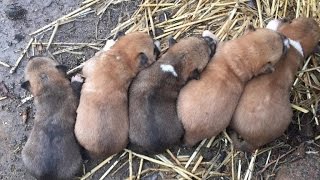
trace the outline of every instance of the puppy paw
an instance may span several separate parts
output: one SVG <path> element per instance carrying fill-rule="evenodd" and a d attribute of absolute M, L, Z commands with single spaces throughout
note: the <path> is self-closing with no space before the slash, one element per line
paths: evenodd
<path fill-rule="evenodd" d="M 82 74 L 78 74 L 74 75 L 71 79 L 71 82 L 76 82 L 83 83 L 84 82 L 84 78 L 80 75 Z"/>

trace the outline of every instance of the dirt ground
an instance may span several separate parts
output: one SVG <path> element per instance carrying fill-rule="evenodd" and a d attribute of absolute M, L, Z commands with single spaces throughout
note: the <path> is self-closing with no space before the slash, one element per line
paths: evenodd
<path fill-rule="evenodd" d="M 27 57 L 31 55 L 29 54 L 24 58 L 14 74 L 9 73 L 10 68 L 0 65 L 0 79 L 1 85 L 0 89 L 1 97 L 7 96 L 7 99 L 1 100 L 0 103 L 1 108 L 0 113 L 0 179 L 34 179 L 24 169 L 21 157 L 21 151 L 33 126 L 34 107 L 31 101 L 20 106 L 21 99 L 26 97 L 27 92 L 19 87 L 23 79 L 23 74 Z M 13 66 L 23 50 L 30 40 L 29 34 L 64 15 L 80 7 L 82 0 L 45 0 L 41 1 L 37 0 L 18 0 L 14 1 L 8 0 L 0 0 L 0 61 Z M 133 1 L 112 5 L 101 18 L 99 23 L 99 17 L 92 13 L 80 18 L 73 22 L 60 26 L 53 42 L 89 42 L 96 43 L 109 36 L 110 31 L 123 19 L 128 18 L 138 5 L 140 1 Z M 86 48 L 82 48 L 85 53 L 76 55 L 64 53 L 54 56 L 60 63 L 65 64 L 69 67 L 74 67 L 93 55 L 97 51 Z M 49 31 L 39 38 L 42 42 L 48 42 L 52 31 Z M 21 113 L 29 109 L 28 121 L 24 123 L 21 114 Z M 20 7 L 25 10 L 19 11 L 14 17 L 10 13 L 13 8 L 18 8 Z M 49 50 L 53 52 L 56 50 L 53 44 Z M 96 26 L 98 27 L 97 39 L 95 32 Z"/>

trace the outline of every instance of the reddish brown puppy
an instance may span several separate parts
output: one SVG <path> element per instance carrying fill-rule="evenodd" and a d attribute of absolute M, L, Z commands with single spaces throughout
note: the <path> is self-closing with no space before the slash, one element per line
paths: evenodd
<path fill-rule="evenodd" d="M 215 54 L 201 75 L 200 81 L 190 81 L 180 92 L 178 100 L 178 115 L 182 122 L 185 129 L 185 133 L 184 140 L 187 145 L 194 145 L 202 139 L 209 138 L 218 134 L 226 128 L 229 124 L 233 113 L 237 105 L 245 85 L 248 80 L 257 75 L 270 71 L 283 54 L 287 47 L 284 43 L 286 39 L 278 33 L 267 29 L 255 29 L 251 27 L 246 34 L 236 39 L 218 44 Z"/>
<path fill-rule="evenodd" d="M 290 123 L 293 115 L 289 99 L 290 95 L 290 88 L 294 80 L 297 71 L 303 61 L 315 48 L 320 38 L 320 28 L 316 21 L 310 18 L 299 18 L 292 21 L 284 21 L 274 20 L 269 23 L 268 26 L 279 31 L 289 38 L 291 46 L 286 56 L 282 58 L 275 68 L 275 72 L 257 77 L 251 80 L 246 86 L 235 112 L 230 126 L 245 140 L 240 143 L 235 137 L 233 139 L 237 148 L 246 151 L 251 151 L 272 141 L 282 135 Z"/>
<path fill-rule="evenodd" d="M 65 67 L 48 58 L 42 57 L 33 57 L 28 63 L 25 72 L 25 77 L 26 81 L 22 84 L 23 88 L 30 90 L 33 96 L 36 109 L 36 112 L 34 126 L 26 144 L 22 151 L 22 158 L 25 166 L 33 176 L 39 179 L 71 179 L 80 168 L 82 164 L 82 161 L 80 153 L 80 147 L 77 143 L 74 134 L 74 126 L 76 118 L 76 111 L 78 103 L 78 98 L 75 91 L 71 87 L 70 82 L 65 76 Z"/>
<path fill-rule="evenodd" d="M 128 116 L 128 101 L 127 99 L 128 87 L 132 80 L 137 74 L 141 70 L 154 62 L 159 51 L 158 47 L 155 46 L 154 42 L 150 36 L 141 32 L 134 32 L 121 37 L 115 43 L 109 50 L 104 50 L 99 52 L 85 63 L 83 70 L 83 74 L 85 79 L 81 92 L 80 103 L 77 112 L 77 121 L 75 127 L 75 133 L 79 142 L 89 153 L 93 157 L 104 157 L 109 156 L 120 151 L 127 146 L 128 138 L 129 123 Z"/>
<path fill-rule="evenodd" d="M 176 43 L 172 38 L 169 42 L 170 46 L 167 52 L 155 63 L 145 70 L 139 73 L 139 74 L 130 87 L 129 106 L 129 115 L 130 123 L 129 134 L 130 144 L 129 148 L 137 152 L 145 154 L 155 154 L 163 152 L 164 150 L 180 143 L 184 132 L 182 125 L 177 115 L 176 103 L 180 89 L 191 79 L 198 79 L 201 73 L 214 53 L 215 49 L 216 43 L 211 37 L 198 38 L 194 37 L 188 37 Z"/>

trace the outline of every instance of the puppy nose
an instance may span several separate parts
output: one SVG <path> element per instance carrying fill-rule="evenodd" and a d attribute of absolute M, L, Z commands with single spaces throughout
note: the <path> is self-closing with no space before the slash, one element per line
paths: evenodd
<path fill-rule="evenodd" d="M 288 38 L 282 34 L 279 33 L 280 36 L 282 40 L 283 44 L 283 53 L 286 53 L 290 46 L 290 42 Z"/>

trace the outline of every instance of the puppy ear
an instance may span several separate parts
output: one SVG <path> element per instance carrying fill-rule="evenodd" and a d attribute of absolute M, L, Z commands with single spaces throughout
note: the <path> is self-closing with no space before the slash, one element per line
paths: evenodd
<path fill-rule="evenodd" d="M 319 54 L 320 54 L 320 43 L 319 41 L 317 45 L 314 49 L 313 52 Z"/>
<path fill-rule="evenodd" d="M 146 67 L 148 64 L 148 58 L 145 53 L 141 53 L 143 52 L 139 53 L 138 58 L 139 62 L 139 66 L 142 67 Z"/>
<path fill-rule="evenodd" d="M 204 39 L 207 43 L 209 47 L 209 54 L 210 58 L 213 57 L 214 53 L 215 55 L 216 46 L 217 42 L 212 38 L 208 36 L 203 37 Z"/>
<path fill-rule="evenodd" d="M 66 74 L 66 73 L 68 69 L 68 67 L 64 65 L 57 65 L 56 68 L 63 73 Z"/>
<path fill-rule="evenodd" d="M 258 75 L 263 74 L 268 74 L 274 72 L 275 70 L 274 66 L 270 63 L 272 62 L 269 62 L 263 66 L 259 72 Z"/>
<path fill-rule="evenodd" d="M 251 24 L 249 24 L 246 28 L 244 32 L 244 34 L 246 34 L 250 32 L 252 32 L 256 30 L 254 26 Z"/>
<path fill-rule="evenodd" d="M 126 34 L 122 31 L 118 31 L 114 37 L 113 40 L 116 40 L 125 35 Z"/>
<path fill-rule="evenodd" d="M 191 74 L 189 78 L 189 80 L 195 79 L 198 80 L 200 79 L 200 73 L 198 69 L 195 69 Z"/>
<path fill-rule="evenodd" d="M 26 90 L 30 91 L 30 82 L 28 81 L 26 81 L 21 84 L 21 88 L 22 88 Z"/>
<path fill-rule="evenodd" d="M 171 35 L 171 38 L 170 36 L 168 40 L 169 42 L 169 48 L 173 46 L 173 45 L 177 43 L 177 42 Z"/>

